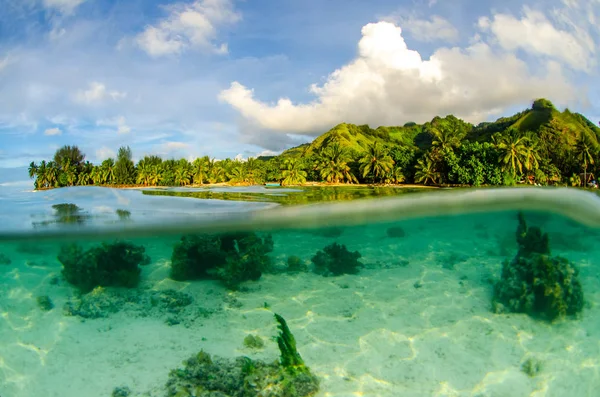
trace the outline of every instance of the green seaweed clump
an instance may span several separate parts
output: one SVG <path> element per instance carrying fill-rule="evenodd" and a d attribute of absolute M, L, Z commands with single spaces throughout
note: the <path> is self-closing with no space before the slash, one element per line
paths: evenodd
<path fill-rule="evenodd" d="M 252 349 L 261 349 L 264 347 L 264 343 L 262 339 L 257 335 L 248 334 L 244 339 L 243 343 L 245 347 Z"/>
<path fill-rule="evenodd" d="M 86 293 L 99 286 L 106 287 L 111 286 L 132 288 L 138 286 L 141 270 L 139 266 L 150 263 L 150 258 L 144 253 L 146 248 L 122 241 L 116 241 L 112 243 L 104 243 L 99 246 L 93 247 L 85 251 L 78 244 L 71 244 L 62 246 L 57 259 L 63 264 L 62 274 L 68 282 L 78 288 L 82 293 Z"/>
<path fill-rule="evenodd" d="M 263 237 L 251 232 L 240 232 L 211 235 L 195 235 L 183 236 L 180 241 L 174 247 L 171 260 L 171 278 L 179 281 L 199 279 L 210 279 L 215 278 L 220 279 L 227 287 L 235 289 L 241 282 L 251 280 L 256 281 L 262 276 L 262 272 L 270 266 L 270 258 L 266 255 L 273 250 L 273 241 L 270 233 Z"/>
<path fill-rule="evenodd" d="M 541 372 L 542 367 L 542 363 L 538 360 L 533 358 L 529 358 L 522 364 L 521 369 L 521 371 L 531 378 L 536 376 L 537 375 Z"/>
<path fill-rule="evenodd" d="M 282 316 L 274 315 L 279 324 L 280 333 L 277 339 L 281 353 L 281 361 L 276 361 L 269 363 L 259 360 L 253 360 L 247 357 L 238 357 L 234 359 L 228 359 L 210 355 L 203 351 L 184 361 L 184 368 L 171 371 L 166 385 L 167 391 L 167 397 L 268 397 L 306 397 L 315 395 L 319 389 L 319 380 L 304 364 L 296 349 L 294 339 Z"/>
<path fill-rule="evenodd" d="M 301 258 L 297 256 L 293 255 L 287 258 L 287 266 L 286 268 L 288 272 L 303 272 L 308 271 L 307 266 Z"/>
<path fill-rule="evenodd" d="M 496 283 L 492 305 L 495 312 L 499 313 L 507 311 L 511 312 L 524 313 L 551 321 L 569 315 L 577 314 L 583 309 L 584 301 L 582 286 L 578 278 L 578 269 L 565 258 L 550 255 L 549 241 L 548 236 L 536 227 L 528 228 L 522 213 L 519 213 L 519 225 L 517 231 L 517 241 L 519 245 L 519 251 L 513 260 L 504 262 L 502 271 L 501 280 Z"/>
<path fill-rule="evenodd" d="M 357 274 L 362 264 L 358 259 L 361 258 L 361 254 L 357 251 L 353 252 L 348 251 L 345 245 L 341 245 L 337 243 L 332 243 L 316 253 L 311 259 L 314 265 L 314 272 L 326 276 L 336 276 L 344 274 Z"/>
<path fill-rule="evenodd" d="M 42 311 L 49 311 L 53 309 L 54 305 L 51 299 L 47 296 L 39 296 L 35 299 L 38 305 Z"/>

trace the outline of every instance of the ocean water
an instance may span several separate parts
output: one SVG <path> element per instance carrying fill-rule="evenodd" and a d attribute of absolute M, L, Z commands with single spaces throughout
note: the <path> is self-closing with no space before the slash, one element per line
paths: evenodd
<path fill-rule="evenodd" d="M 32 192 L 17 184 L 0 189 L 0 397 L 49 396 L 347 396 L 596 396 L 600 383 L 600 248 L 600 201 L 595 194 L 573 189 L 498 189 L 431 191 L 374 199 L 292 206 L 264 203 L 143 195 L 140 191 L 88 187 Z M 287 364 L 280 342 L 292 349 L 275 315 L 285 319 L 303 363 Z M 293 190 L 282 190 L 276 194 L 298 194 Z"/>

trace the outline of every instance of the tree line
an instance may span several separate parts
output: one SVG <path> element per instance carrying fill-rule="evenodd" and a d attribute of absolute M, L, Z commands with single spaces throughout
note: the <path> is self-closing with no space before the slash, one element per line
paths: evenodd
<path fill-rule="evenodd" d="M 284 153 L 280 156 L 251 158 L 244 161 L 233 159 L 215 160 L 206 155 L 190 162 L 186 159 L 162 159 L 156 155 L 144 156 L 135 165 L 129 146 L 119 148 L 116 158 L 109 158 L 96 165 L 84 160 L 85 156 L 77 146 L 64 146 L 57 150 L 51 161 L 31 162 L 28 175 L 35 180 L 35 189 L 80 185 L 110 185 L 175 186 L 201 185 L 206 183 L 259 184 L 276 181 L 284 185 L 299 185 L 307 182 L 399 184 L 403 183 L 465 185 L 477 186 L 488 185 L 512 185 L 520 183 L 583 185 L 589 174 L 597 171 L 597 159 L 600 154 L 597 137 L 592 137 L 585 131 L 578 132 L 574 142 L 567 142 L 564 131 L 551 127 L 556 120 L 550 120 L 549 127 L 539 128 L 535 131 L 525 131 L 512 127 L 502 129 L 502 123 L 510 124 L 511 119 L 502 119 L 492 126 L 490 139 L 478 139 L 469 128 L 469 124 L 449 115 L 446 119 L 435 118 L 424 130 L 429 140 L 425 145 L 400 144 L 375 136 L 371 143 L 359 150 L 348 147 L 340 137 L 333 134 L 323 141 L 323 145 L 307 155 L 291 155 Z M 388 133 L 377 131 L 380 136 Z M 552 106 L 543 103 L 536 106 Z"/>

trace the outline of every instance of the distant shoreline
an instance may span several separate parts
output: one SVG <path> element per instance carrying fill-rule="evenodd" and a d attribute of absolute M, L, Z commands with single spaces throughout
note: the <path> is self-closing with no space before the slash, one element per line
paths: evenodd
<path fill-rule="evenodd" d="M 412 184 L 365 184 L 329 183 L 312 182 L 299 185 L 293 185 L 277 186 L 283 188 L 293 188 L 316 187 L 346 187 L 350 188 L 354 187 L 367 188 L 377 187 L 396 188 L 409 188 L 438 189 L 446 186 Z M 74 185 L 77 186 L 92 186 L 108 188 L 131 190 L 140 189 L 180 188 L 202 188 L 225 187 L 236 187 L 265 186 L 264 184 L 233 184 L 225 182 L 220 183 L 206 184 L 193 184 L 182 186 L 159 186 L 133 185 L 110 185 L 106 184 L 100 185 Z M 50 187 L 48 188 L 34 189 L 34 191 L 43 191 L 62 188 L 60 187 Z"/>

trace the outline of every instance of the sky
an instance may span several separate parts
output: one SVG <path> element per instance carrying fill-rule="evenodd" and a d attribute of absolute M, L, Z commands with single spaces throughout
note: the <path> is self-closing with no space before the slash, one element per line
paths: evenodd
<path fill-rule="evenodd" d="M 600 81 L 599 76 L 600 0 L 369 0 L 197 0 L 178 2 L 150 0 L 0 0 L 0 167 L 19 167 L 51 157 L 56 149 L 65 144 L 77 145 L 94 164 L 114 155 L 120 146 L 130 145 L 135 160 L 152 153 L 165 158 L 194 158 L 205 155 L 219 159 L 273 154 L 308 141 L 340 123 L 368 124 L 372 127 L 427 121 L 450 113 L 476 124 L 527 109 L 535 98 L 548 98 L 558 107 L 580 112 L 595 123 L 600 120 Z"/>

